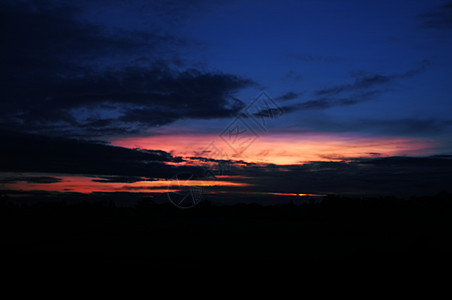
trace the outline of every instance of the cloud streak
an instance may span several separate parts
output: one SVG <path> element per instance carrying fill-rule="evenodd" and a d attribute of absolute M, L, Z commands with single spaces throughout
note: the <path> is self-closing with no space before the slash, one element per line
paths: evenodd
<path fill-rule="evenodd" d="M 335 86 L 318 90 L 315 94 L 318 96 L 329 96 L 336 95 L 347 92 L 361 91 L 364 90 L 384 86 L 394 82 L 395 80 L 409 78 L 419 74 L 423 72 L 430 63 L 427 61 L 423 61 L 420 67 L 412 69 L 402 73 L 398 74 L 385 75 L 379 74 L 371 74 L 363 72 L 357 72 L 352 74 L 355 79 L 354 83 L 339 85 Z"/>
<path fill-rule="evenodd" d="M 8 176 L 4 176 L 6 177 L 0 178 L 0 183 L 4 184 L 7 183 L 16 183 L 20 182 L 31 183 L 46 184 L 50 184 L 54 183 L 61 182 L 61 179 L 57 177 L 49 176 L 19 176 L 21 177 L 13 176 L 14 177 Z"/>
<path fill-rule="evenodd" d="M 416 18 L 419 23 L 421 28 L 425 29 L 448 30 L 452 30 L 452 1 L 443 4 L 427 12 L 417 15 Z"/>
<path fill-rule="evenodd" d="M 424 60 L 419 67 L 397 74 L 385 75 L 374 73 L 362 72 L 355 72 L 351 74 L 355 79 L 353 83 L 337 85 L 331 87 L 320 89 L 314 92 L 312 99 L 302 102 L 281 106 L 282 110 L 287 113 L 300 111 L 315 110 L 322 110 L 336 107 L 340 107 L 354 105 L 366 101 L 374 99 L 385 92 L 384 88 L 398 80 L 410 78 L 424 72 L 426 68 L 430 65 L 430 61 Z M 284 101 L 297 99 L 302 93 L 289 92 L 275 99 Z M 254 116 L 266 116 L 273 112 L 269 110 L 262 110 L 255 113 Z"/>

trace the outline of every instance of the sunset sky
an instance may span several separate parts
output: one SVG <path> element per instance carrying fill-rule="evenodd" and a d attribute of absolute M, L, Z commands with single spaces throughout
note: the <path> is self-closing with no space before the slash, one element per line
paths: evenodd
<path fill-rule="evenodd" d="M 347 194 L 354 195 L 430 194 L 450 189 L 452 173 L 452 2 L 439 0 L 360 1 L 356 0 L 242 1 L 119 0 L 107 1 L 14 1 L 0 0 L 0 59 L 1 63 L 0 138 L 4 141 L 0 154 L 0 189 L 5 193 L 39 191 L 66 193 L 119 192 L 163 193 L 179 190 L 178 174 L 191 174 L 188 185 L 201 186 L 206 194 L 251 195 Z"/>

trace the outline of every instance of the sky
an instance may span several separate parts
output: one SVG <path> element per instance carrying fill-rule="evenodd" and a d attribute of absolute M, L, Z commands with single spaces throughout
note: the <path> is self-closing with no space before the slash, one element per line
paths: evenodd
<path fill-rule="evenodd" d="M 246 1 L 115 0 L 109 1 L 1 1 L 0 5 L 0 96 L 0 134 L 5 146 L 1 149 L 0 188 L 4 191 L 42 191 L 63 193 L 124 192 L 174 192 L 182 185 L 202 187 L 206 194 L 251 195 L 285 194 L 289 196 L 305 194 L 390 195 L 429 194 L 448 189 L 451 176 L 452 130 L 452 1 L 357 1 L 352 0 Z M 180 173 L 191 180 L 181 185 Z"/>

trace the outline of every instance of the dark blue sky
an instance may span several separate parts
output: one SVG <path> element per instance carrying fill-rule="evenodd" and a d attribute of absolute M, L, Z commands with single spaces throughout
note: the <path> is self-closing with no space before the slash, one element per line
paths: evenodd
<path fill-rule="evenodd" d="M 264 88 L 287 113 L 275 124 L 276 130 L 348 131 L 353 130 L 389 135 L 434 136 L 450 144 L 452 101 L 451 3 L 447 1 L 132 1 L 81 1 L 76 3 L 61 1 L 2 1 L 8 24 L 4 26 L 5 52 L 6 66 L 21 72 L 16 78 L 36 92 L 34 103 L 55 101 L 53 117 L 40 118 L 21 103 L 13 108 L 6 106 L 10 123 L 49 126 L 59 124 L 76 133 L 88 134 L 82 126 L 111 124 L 95 127 L 102 130 L 115 127 L 132 128 L 142 132 L 157 126 L 192 126 L 197 129 L 221 130 L 227 117 L 232 117 L 237 109 L 228 97 L 234 96 L 246 104 Z M 194 84 L 198 80 L 206 95 L 218 103 L 208 111 L 171 111 L 181 103 L 196 102 L 189 94 L 184 101 L 182 84 Z M 162 90 L 172 90 L 174 97 L 170 99 L 154 100 L 147 82 L 151 77 L 156 86 L 167 85 Z M 143 120 L 142 124 L 132 124 L 135 112 L 137 121 L 161 100 L 167 103 L 153 110 L 161 113 L 155 122 Z M 78 95 L 67 96 L 56 90 L 55 85 L 77 89 Z M 106 91 L 110 84 L 116 86 L 133 80 L 135 86 Z M 206 87 L 202 87 L 202 76 L 217 77 Z M 191 69 L 191 80 L 177 75 Z M 155 79 L 159 76 L 166 76 L 164 84 Z M 102 87 L 95 90 L 95 82 L 104 82 Z M 23 98 L 30 97 L 22 90 Z M 143 82 L 137 84 L 137 75 Z"/>
<path fill-rule="evenodd" d="M 423 1 L 243 1 L 211 7 L 209 11 L 196 13 L 196 19 L 188 19 L 182 33 L 200 42 L 203 47 L 200 52 L 191 56 L 197 58 L 211 68 L 251 78 L 262 86 L 275 98 L 291 92 L 294 98 L 283 104 L 289 106 L 304 102 L 321 100 L 333 102 L 339 99 L 353 100 L 349 106 L 338 103 L 306 109 L 303 105 L 277 122 L 280 127 L 309 127 L 315 130 L 346 130 L 353 128 L 385 134 L 431 135 L 445 129 L 450 136 L 452 104 L 452 75 L 451 8 L 440 8 L 445 2 Z M 255 91 L 243 92 L 243 98 L 252 97 Z M 330 93 L 318 93 L 333 88 Z M 316 124 L 320 118 L 323 124 Z"/>
<path fill-rule="evenodd" d="M 297 164 L 313 161 L 333 161 L 401 155 L 419 156 L 452 154 L 452 1 L 312 1 L 141 1 L 137 0 L 95 1 L 2 1 L 0 5 L 1 71 L 0 129 L 4 132 L 102 141 L 126 147 L 162 150 L 185 159 L 204 153 L 203 148 L 216 138 L 221 143 L 221 133 L 239 118 L 259 137 L 251 146 L 246 144 L 247 156 L 235 149 L 226 157 L 249 162 Z M 279 117 L 266 123 L 264 128 L 255 125 L 255 118 L 268 114 L 269 110 L 254 109 L 251 114 L 245 109 L 263 89 L 272 99 Z"/>

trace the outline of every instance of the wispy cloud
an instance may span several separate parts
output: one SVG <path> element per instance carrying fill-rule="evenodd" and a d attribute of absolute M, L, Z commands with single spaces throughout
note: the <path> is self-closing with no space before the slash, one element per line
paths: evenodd
<path fill-rule="evenodd" d="M 350 73 L 355 80 L 351 83 L 336 85 L 318 90 L 314 92 L 310 99 L 304 101 L 280 107 L 287 113 L 299 111 L 314 110 L 321 110 L 336 107 L 340 107 L 353 105 L 376 98 L 377 97 L 388 90 L 387 87 L 395 81 L 412 77 L 424 72 L 426 68 L 430 65 L 430 61 L 424 60 L 419 66 L 401 73 L 386 75 L 376 73 L 372 73 L 360 71 Z M 279 100 L 293 100 L 300 97 L 302 93 L 289 92 L 275 99 Z M 255 113 L 256 116 L 267 115 L 272 111 L 263 110 Z"/>
<path fill-rule="evenodd" d="M 448 30 L 452 30 L 452 1 L 443 4 L 427 12 L 417 15 L 416 18 L 419 23 L 421 28 L 427 29 Z"/>
<path fill-rule="evenodd" d="M 352 94 L 340 97 L 324 96 L 302 102 L 292 104 L 283 106 L 281 108 L 284 112 L 288 113 L 300 111 L 319 110 L 330 109 L 328 108 L 348 106 L 363 102 L 374 98 L 379 95 L 383 91 L 373 90 L 371 91 L 365 91 Z M 256 116 L 264 116 L 271 115 L 272 111 L 267 109 L 266 110 L 262 110 L 254 114 Z"/>
<path fill-rule="evenodd" d="M 428 61 L 423 61 L 419 67 L 403 72 L 404 73 L 386 75 L 374 73 L 362 72 L 355 72 L 351 74 L 355 79 L 353 83 L 347 84 L 338 85 L 331 87 L 326 88 L 316 91 L 316 95 L 321 96 L 335 95 L 346 92 L 358 91 L 387 85 L 399 79 L 409 78 L 419 74 L 423 72 L 427 67 L 431 63 Z"/>
<path fill-rule="evenodd" d="M 287 101 L 297 99 L 305 93 L 303 92 L 295 92 L 291 91 L 284 94 L 275 98 L 275 100 Z"/>

